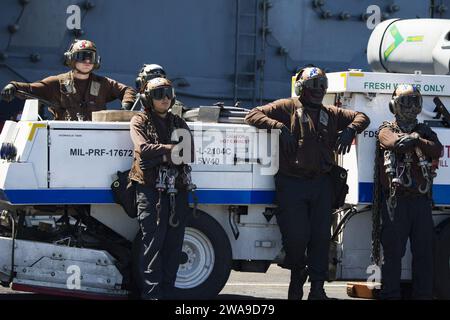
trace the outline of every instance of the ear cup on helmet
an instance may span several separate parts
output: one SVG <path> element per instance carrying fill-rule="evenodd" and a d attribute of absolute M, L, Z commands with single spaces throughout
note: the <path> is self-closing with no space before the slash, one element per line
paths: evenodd
<path fill-rule="evenodd" d="M 391 99 L 389 103 L 389 109 L 392 114 L 396 114 L 394 112 L 395 105 L 395 103 L 394 99 Z"/>
<path fill-rule="evenodd" d="M 138 76 L 135 80 L 135 85 L 136 89 L 140 90 L 142 85 L 142 79 L 139 77 Z"/>
<path fill-rule="evenodd" d="M 152 102 L 151 99 L 147 99 L 147 97 L 145 93 L 141 93 L 140 96 L 141 99 L 144 105 L 144 106 L 148 106 L 150 107 L 152 106 Z"/>
<path fill-rule="evenodd" d="M 72 60 L 72 56 L 70 52 L 69 53 L 68 51 L 64 53 L 64 65 L 68 67 L 72 66 L 71 65 Z"/>
<path fill-rule="evenodd" d="M 397 89 L 396 88 L 392 94 L 391 99 L 389 103 L 389 109 L 392 114 L 395 114 L 395 101 L 394 97 L 395 99 Z"/>
<path fill-rule="evenodd" d="M 66 52 L 64 52 L 64 65 L 70 67 L 72 67 L 72 51 L 73 47 L 77 40 L 76 38 L 71 44 Z"/>
<path fill-rule="evenodd" d="M 303 87 L 303 83 L 301 79 L 301 77 L 305 69 L 306 68 L 301 68 L 303 69 L 300 69 L 297 75 L 296 81 L 294 85 L 294 91 L 297 96 L 301 96 Z"/>
<path fill-rule="evenodd" d="M 101 57 L 99 54 L 97 60 L 94 64 L 94 70 L 96 70 L 100 68 L 101 62 Z"/>
<path fill-rule="evenodd" d="M 297 80 L 294 85 L 294 89 L 295 93 L 297 96 L 301 96 L 302 90 L 302 82 L 299 80 Z"/>
<path fill-rule="evenodd" d="M 140 97 L 143 109 L 140 110 L 143 111 L 148 112 L 153 109 L 153 106 L 152 99 L 148 99 L 145 93 L 138 93 L 138 94 Z"/>

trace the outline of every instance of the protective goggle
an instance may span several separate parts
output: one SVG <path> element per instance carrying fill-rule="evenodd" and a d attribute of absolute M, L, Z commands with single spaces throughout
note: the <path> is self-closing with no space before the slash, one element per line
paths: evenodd
<path fill-rule="evenodd" d="M 405 96 L 400 96 L 395 98 L 395 101 L 401 105 L 405 107 L 422 106 L 422 102 L 423 102 L 422 96 L 416 95 L 403 95 Z"/>
<path fill-rule="evenodd" d="M 72 54 L 72 59 L 78 62 L 85 62 L 83 61 L 89 60 L 91 64 L 98 63 L 99 63 L 99 57 L 96 52 L 92 51 L 79 51 Z"/>
<path fill-rule="evenodd" d="M 302 83 L 303 88 L 312 89 L 319 89 L 326 90 L 328 87 L 328 79 L 325 77 L 315 77 L 317 78 L 313 78 L 305 80 Z"/>
<path fill-rule="evenodd" d="M 148 81 L 152 79 L 161 77 L 165 78 L 166 77 L 166 73 L 161 69 L 156 69 L 158 70 L 153 70 L 149 72 L 146 73 L 148 74 L 144 74 L 145 80 Z"/>
<path fill-rule="evenodd" d="M 172 99 L 175 97 L 175 93 L 174 88 L 170 87 L 163 87 L 161 88 L 157 88 L 146 92 L 148 96 L 149 97 L 156 100 L 161 100 L 165 97 L 168 97 L 168 99 Z"/>

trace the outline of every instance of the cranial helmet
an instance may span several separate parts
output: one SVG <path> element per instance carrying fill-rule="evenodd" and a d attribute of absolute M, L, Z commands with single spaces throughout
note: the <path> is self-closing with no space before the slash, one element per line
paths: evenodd
<path fill-rule="evenodd" d="M 158 77 L 160 78 L 154 78 L 148 81 L 145 87 L 144 96 L 144 101 L 148 106 L 153 107 L 153 99 L 157 100 L 161 100 L 165 97 L 171 98 L 171 107 L 174 105 L 176 96 L 175 95 L 175 91 L 170 80 L 164 78 Z"/>
<path fill-rule="evenodd" d="M 391 112 L 397 116 L 405 119 L 406 120 L 415 120 L 417 116 L 422 110 L 423 99 L 420 91 L 417 86 L 409 84 L 401 84 L 397 86 L 392 95 L 392 98 L 389 104 L 389 108 Z"/>
<path fill-rule="evenodd" d="M 304 88 L 317 89 L 323 89 L 326 91 L 328 87 L 328 81 L 325 72 L 321 69 L 317 67 L 307 67 L 300 70 L 297 74 L 295 85 L 294 84 L 295 94 L 300 97 Z"/>
<path fill-rule="evenodd" d="M 139 73 L 136 79 L 136 88 L 139 92 L 143 92 L 148 81 L 155 78 L 166 78 L 166 74 L 164 70 L 161 65 L 155 64 L 144 64 Z"/>
<path fill-rule="evenodd" d="M 90 60 L 93 65 L 94 63 L 94 69 L 98 69 L 100 67 L 101 57 L 98 55 L 96 46 L 94 42 L 87 40 L 78 40 L 76 39 L 71 45 L 68 51 L 64 53 L 65 61 L 65 65 L 75 69 L 75 63 Z"/>

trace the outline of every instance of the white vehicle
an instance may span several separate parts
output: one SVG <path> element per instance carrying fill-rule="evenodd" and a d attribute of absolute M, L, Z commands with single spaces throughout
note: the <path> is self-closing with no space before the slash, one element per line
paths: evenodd
<path fill-rule="evenodd" d="M 134 291 L 132 257 L 140 254 L 135 249 L 139 239 L 137 222 L 129 217 L 113 200 L 110 186 L 116 172 L 129 170 L 132 160 L 132 147 L 128 122 L 84 122 L 42 121 L 37 118 L 37 101 L 27 100 L 21 122 L 7 122 L 0 136 L 0 201 L 3 211 L 0 217 L 0 282 L 17 290 L 88 297 L 124 298 Z M 197 185 L 198 209 L 201 213 L 198 218 L 191 218 L 185 234 L 183 253 L 176 282 L 178 296 L 192 299 L 213 297 L 224 287 L 231 269 L 244 272 L 264 272 L 283 256 L 281 238 L 275 215 L 273 174 L 278 160 L 278 131 L 267 134 L 244 124 L 188 122 L 195 139 L 196 162 L 193 166 L 193 182 Z M 325 103 L 339 103 L 342 107 L 365 112 L 371 119 L 371 126 L 359 135 L 349 154 L 337 160 L 349 170 L 348 184 L 350 188 L 345 207 L 336 213 L 330 255 L 330 279 L 365 280 L 371 275 L 371 211 L 375 132 L 382 121 L 393 118 L 387 107 L 395 85 L 403 82 L 420 84 L 424 98 L 424 110 L 418 119 L 429 122 L 445 146 L 433 191 L 435 206 L 433 211 L 436 228 L 436 294 L 442 298 L 450 298 L 450 133 L 441 119 L 435 119 L 433 98 L 437 96 L 450 107 L 450 76 L 417 73 L 374 73 L 355 70 L 328 74 L 329 86 Z M 404 257 L 402 278 L 411 278 L 410 253 Z M 391 27 L 395 21 L 382 22 L 374 31 L 373 38 Z M 396 27 L 399 33 L 406 32 L 408 26 L 400 23 Z M 449 30 L 441 28 L 444 39 Z M 379 47 L 385 51 L 389 41 Z M 389 68 L 396 68 L 392 58 Z"/>
<path fill-rule="evenodd" d="M 131 282 L 133 245 L 139 242 L 137 221 L 128 217 L 119 205 L 114 204 L 110 187 L 116 171 L 125 171 L 131 167 L 133 155 L 128 122 L 94 122 L 37 121 L 37 100 L 27 100 L 21 122 L 7 122 L 0 138 L 5 151 L 12 144 L 15 154 L 12 159 L 6 152 L 0 166 L 1 202 L 5 209 L 2 215 L 3 235 L 9 236 L 0 239 L 0 273 L 3 281 L 9 281 L 13 267 L 12 289 L 67 294 L 68 287 L 75 288 L 71 281 L 78 275 L 69 270 L 76 270 L 82 277 L 78 291 L 83 295 L 97 295 L 126 296 L 133 287 Z M 202 298 L 214 296 L 223 288 L 231 270 L 265 271 L 280 252 L 281 246 L 280 236 L 273 213 L 273 175 L 262 175 L 265 165 L 256 163 L 250 149 L 258 145 L 256 129 L 246 125 L 188 122 L 194 134 L 196 157 L 192 177 L 197 187 L 199 217 L 191 219 L 185 234 L 183 261 L 180 266 L 176 283 L 181 295 L 192 298 Z M 274 152 L 267 162 L 278 160 L 278 134 L 273 132 Z M 10 236 L 14 216 L 16 236 L 14 240 Z M 128 111 L 110 112 L 128 115 Z"/>

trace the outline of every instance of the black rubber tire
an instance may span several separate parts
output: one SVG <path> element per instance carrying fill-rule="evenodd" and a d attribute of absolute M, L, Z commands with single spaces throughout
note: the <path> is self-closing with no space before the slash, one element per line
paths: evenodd
<path fill-rule="evenodd" d="M 230 274 L 232 266 L 232 249 L 227 235 L 219 223 L 212 217 L 206 213 L 197 211 L 200 214 L 198 218 L 191 217 L 187 225 L 188 228 L 196 229 L 202 233 L 208 238 L 212 245 L 214 253 L 214 264 L 211 272 L 208 278 L 198 286 L 187 289 L 175 288 L 174 299 L 210 299 L 216 297 L 226 284 Z"/>
<path fill-rule="evenodd" d="M 438 234 L 436 239 L 435 258 L 434 276 L 435 290 L 435 294 L 438 299 L 450 300 L 450 223 L 448 223 L 441 230 Z"/>
<path fill-rule="evenodd" d="M 176 288 L 172 299 L 210 299 L 216 297 L 225 285 L 229 277 L 232 266 L 232 252 L 230 243 L 225 232 L 219 223 L 209 215 L 204 212 L 197 210 L 199 214 L 199 218 L 190 217 L 187 224 L 187 228 L 191 228 L 200 231 L 210 242 L 213 248 L 214 254 L 214 264 L 211 272 L 206 280 L 202 283 L 195 287 L 189 288 Z M 134 280 L 137 291 L 140 291 L 140 283 L 142 283 L 142 279 L 139 279 L 139 274 L 136 268 L 136 262 L 143 255 L 140 252 L 141 232 L 136 235 L 133 245 L 133 270 Z"/>

